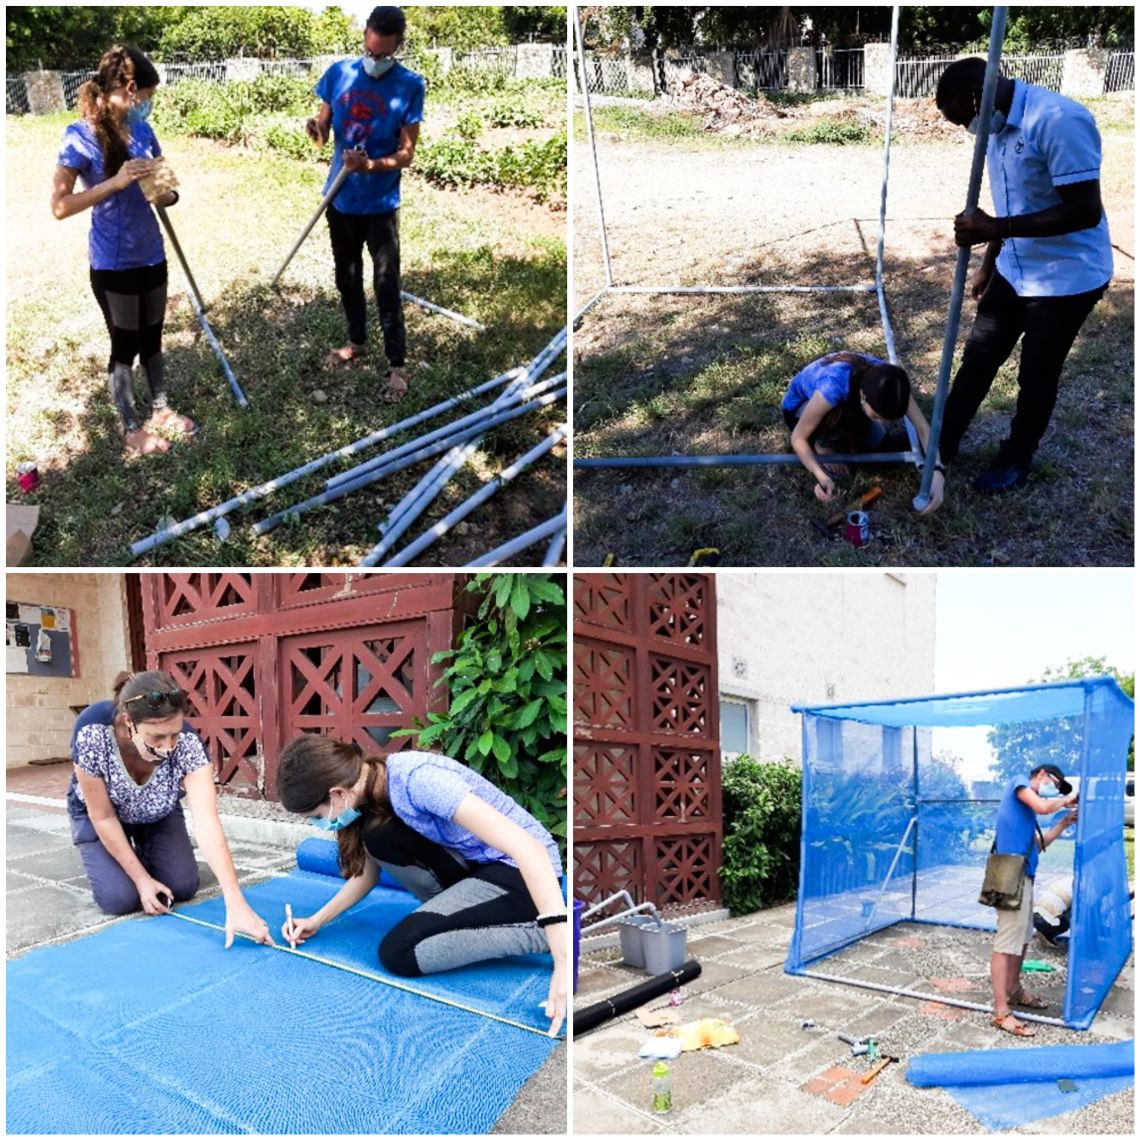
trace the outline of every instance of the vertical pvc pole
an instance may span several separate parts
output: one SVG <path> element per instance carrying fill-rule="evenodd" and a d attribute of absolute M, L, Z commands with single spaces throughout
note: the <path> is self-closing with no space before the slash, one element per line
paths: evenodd
<path fill-rule="evenodd" d="M 881 297 L 883 287 L 883 272 L 886 216 L 889 184 L 889 171 L 894 97 L 896 85 L 896 64 L 899 22 L 899 6 L 895 4 L 892 14 L 892 25 L 889 70 L 890 77 L 885 119 L 885 136 L 883 158 L 883 172 L 881 188 L 878 243 L 875 276 L 876 288 Z M 898 362 L 892 356 L 892 363 Z"/>
<path fill-rule="evenodd" d="M 594 135 L 589 87 L 585 56 L 584 39 L 579 8 L 576 4 L 574 9 L 576 36 L 577 40 L 579 73 L 584 101 L 586 128 L 592 158 L 595 180 L 600 237 L 607 287 L 613 286 L 613 278 L 604 213 L 600 173 Z"/>
<path fill-rule="evenodd" d="M 929 439 L 919 492 L 912 503 L 916 511 L 922 511 L 929 505 L 935 464 L 949 386 L 971 252 L 971 247 L 961 247 L 958 251 L 946 330 L 941 359 Z M 973 156 L 964 213 L 970 215 L 976 212 L 989 136 L 989 129 L 994 107 L 1007 14 L 1006 6 L 994 7 L 990 42 Z"/>

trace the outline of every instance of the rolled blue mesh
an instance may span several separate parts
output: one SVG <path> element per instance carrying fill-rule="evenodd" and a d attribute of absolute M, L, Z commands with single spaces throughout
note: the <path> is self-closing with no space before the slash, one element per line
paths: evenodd
<path fill-rule="evenodd" d="M 1097 678 L 1011 690 L 855 704 L 795 707 L 803 716 L 803 818 L 801 878 L 795 929 L 786 967 L 793 974 L 874 932 L 904 921 L 993 930 L 996 913 L 977 902 L 1001 798 L 1010 778 L 1051 762 L 1080 784 L 1080 819 L 1038 856 L 1037 888 L 1071 878 L 1074 899 L 1064 1020 L 1075 1029 L 1087 1027 L 1131 950 L 1131 925 L 1123 842 L 1124 776 L 1133 723 L 1133 704 L 1111 678 Z M 1057 817 L 1041 816 L 1040 827 L 1047 831 Z"/>

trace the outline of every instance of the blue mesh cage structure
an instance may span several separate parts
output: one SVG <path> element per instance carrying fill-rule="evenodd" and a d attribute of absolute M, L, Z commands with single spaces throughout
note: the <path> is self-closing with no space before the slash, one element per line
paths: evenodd
<path fill-rule="evenodd" d="M 1133 731 L 1133 703 L 1110 677 L 1100 677 L 1018 688 L 890 701 L 795 707 L 803 724 L 803 809 L 800 884 L 794 933 L 785 971 L 870 986 L 856 979 L 836 978 L 817 967 L 821 960 L 873 933 L 904 921 L 993 931 L 995 912 L 977 902 L 1001 794 L 1009 778 L 1047 762 L 1057 764 L 1069 779 L 1079 778 L 1079 818 L 1040 857 L 1036 883 L 1072 874 L 1073 898 L 1063 1019 L 1038 1019 L 1086 1030 L 1131 951 L 1132 936 L 1124 846 L 1124 790 L 1128 750 Z M 871 986 L 954 1004 L 946 995 Z M 1043 815 L 1038 821 L 1046 830 L 1055 818 Z"/>

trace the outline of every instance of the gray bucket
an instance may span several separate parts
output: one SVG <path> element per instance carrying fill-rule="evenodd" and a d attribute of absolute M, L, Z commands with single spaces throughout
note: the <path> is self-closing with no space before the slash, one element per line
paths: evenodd
<path fill-rule="evenodd" d="M 687 928 L 677 924 L 666 923 L 658 927 L 646 928 L 641 931 L 644 946 L 645 968 L 652 976 L 679 969 L 685 960 L 687 940 Z"/>
<path fill-rule="evenodd" d="M 636 914 L 620 920 L 617 925 L 619 933 L 623 964 L 640 969 L 645 969 L 644 930 L 657 927 L 657 920 L 650 915 Z"/>

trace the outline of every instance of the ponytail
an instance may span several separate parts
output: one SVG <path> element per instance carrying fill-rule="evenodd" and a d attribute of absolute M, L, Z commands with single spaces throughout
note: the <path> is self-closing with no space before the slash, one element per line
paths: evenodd
<path fill-rule="evenodd" d="M 129 135 L 124 137 L 120 118 L 110 103 L 109 96 L 114 90 L 124 87 L 133 80 L 138 90 L 157 86 L 160 80 L 159 74 L 148 58 L 135 48 L 123 45 L 113 45 L 102 57 L 94 77 L 79 89 L 78 108 L 83 118 L 91 124 L 102 153 L 105 176 L 110 179 L 118 172 L 129 156 Z"/>

